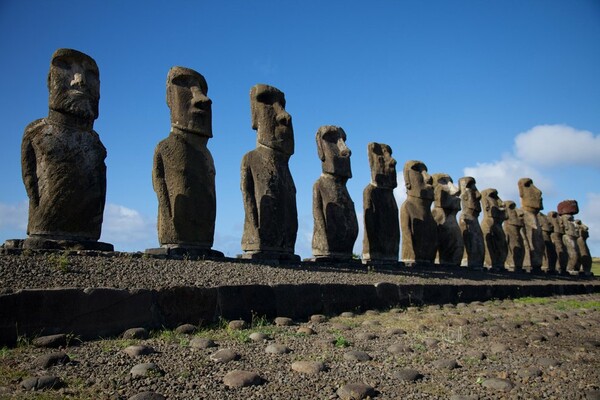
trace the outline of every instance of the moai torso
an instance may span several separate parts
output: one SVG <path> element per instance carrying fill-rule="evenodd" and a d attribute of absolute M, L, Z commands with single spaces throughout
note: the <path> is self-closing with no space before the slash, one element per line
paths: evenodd
<path fill-rule="evenodd" d="M 464 244 L 461 230 L 456 219 L 456 215 L 461 208 L 460 204 L 461 200 L 459 196 L 460 190 L 454 185 L 450 176 L 446 174 L 433 174 L 434 198 L 434 207 L 432 210 L 433 217 L 437 225 L 438 245 L 438 259 L 440 264 L 456 266 L 460 266 L 463 257 L 464 249 Z"/>
<path fill-rule="evenodd" d="M 571 214 L 563 214 L 561 216 L 565 230 L 565 234 L 563 236 L 563 242 L 567 251 L 568 256 L 568 260 L 566 269 L 569 274 L 578 274 L 581 264 L 579 247 L 577 243 L 577 231 Z"/>
<path fill-rule="evenodd" d="M 523 212 L 524 228 L 525 236 L 527 244 L 524 266 L 530 267 L 532 272 L 540 272 L 545 251 L 545 245 L 542 230 L 537 215 L 543 209 L 542 194 L 540 190 L 535 186 L 530 178 L 523 178 L 518 181 L 519 192 L 521 200 L 521 208 Z"/>
<path fill-rule="evenodd" d="M 578 247 L 579 247 L 581 267 L 582 272 L 586 275 L 590 275 L 592 266 L 592 259 L 591 254 L 589 248 L 587 244 L 587 240 L 589 237 L 589 228 L 579 220 L 576 220 L 575 223 L 578 228 L 579 234 L 577 241 Z"/>
<path fill-rule="evenodd" d="M 507 248 L 507 256 L 505 264 L 506 267 L 514 271 L 522 270 L 525 253 L 524 243 L 522 233 L 524 225 L 522 218 L 516 207 L 516 204 L 512 201 L 509 200 L 504 202 L 507 215 L 507 219 L 503 222 L 503 230 L 506 236 Z"/>
<path fill-rule="evenodd" d="M 557 251 L 552 238 L 553 230 L 553 226 L 552 222 L 548 216 L 540 212 L 538 216 L 539 223 L 541 227 L 545 246 L 545 250 L 543 260 L 542 268 L 547 272 L 552 273 L 556 271 L 557 257 L 558 259 Z"/>
<path fill-rule="evenodd" d="M 559 272 L 563 273 L 566 272 L 568 261 L 568 253 L 564 244 L 563 235 L 564 237 L 564 226 L 563 222 L 561 218 L 556 211 L 552 211 L 547 214 L 546 218 L 552 225 L 551 240 L 556 252 L 557 257 L 556 268 Z"/>
<path fill-rule="evenodd" d="M 350 160 L 350 151 L 345 144 L 346 135 L 342 128 L 331 126 L 321 126 L 317 132 L 316 138 L 318 153 L 322 163 L 322 174 L 313 187 L 313 209 L 314 227 L 312 243 L 313 256 L 317 259 L 337 259 L 344 260 L 352 258 L 352 250 L 358 234 L 358 224 L 353 202 L 346 187 L 347 180 L 351 177 Z"/>
<path fill-rule="evenodd" d="M 388 145 L 377 143 L 368 143 L 368 152 L 372 178 L 370 184 L 363 190 L 364 235 L 363 244 L 363 261 L 382 261 L 397 262 L 399 255 L 400 229 L 398 214 L 398 207 L 392 190 L 397 186 L 396 161 L 392 156 L 392 150 Z"/>
<path fill-rule="evenodd" d="M 506 214 L 502 201 L 499 197 L 495 189 L 487 189 L 482 192 L 482 204 L 484 212 L 484 216 L 481 226 L 483 233 L 486 252 L 485 259 L 485 264 L 495 270 L 503 270 L 508 252 L 506 238 L 502 226 L 503 221 L 507 219 Z"/>
<path fill-rule="evenodd" d="M 437 225 L 431 212 L 431 204 L 433 200 L 433 193 L 432 178 L 427 172 L 426 165 L 419 161 L 412 160 L 405 163 L 404 170 L 404 177 L 407 190 L 407 198 L 401 207 L 400 215 L 402 239 L 402 261 L 409 263 L 415 262 L 420 263 L 434 263 L 438 245 L 437 230 Z"/>
<path fill-rule="evenodd" d="M 477 269 L 483 268 L 485 253 L 485 246 L 482 232 L 478 217 L 481 211 L 481 195 L 476 186 L 476 180 L 472 177 L 463 177 L 459 179 L 459 185 L 462 210 L 459 221 L 459 225 L 462 235 L 464 246 L 464 250 L 463 259 L 461 264 L 470 268 Z"/>

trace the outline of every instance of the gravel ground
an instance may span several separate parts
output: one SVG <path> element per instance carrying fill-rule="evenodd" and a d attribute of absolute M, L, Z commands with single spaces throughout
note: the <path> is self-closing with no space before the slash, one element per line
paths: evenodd
<path fill-rule="evenodd" d="M 248 329 L 232 330 L 224 320 L 220 326 L 204 328 L 192 335 L 178 334 L 171 331 L 153 332 L 148 339 L 114 339 L 78 343 L 77 338 L 71 338 L 69 347 L 59 349 L 39 348 L 22 343 L 18 348 L 0 350 L 0 398 L 37 398 L 128 399 L 141 392 L 152 391 L 173 399 L 337 399 L 339 388 L 350 383 L 363 383 L 373 388 L 376 399 L 600 399 L 600 294 L 577 296 L 463 303 L 420 308 L 394 309 L 383 312 L 371 311 L 352 316 L 338 316 L 325 320 L 295 321 L 293 326 L 279 326 L 260 317 L 255 318 Z M 67 385 L 63 388 L 41 392 L 29 392 L 21 388 L 28 377 L 39 377 L 45 375 L 57 376 Z M 225 376 L 235 369 L 259 374 L 259 385 L 231 389 L 224 382 Z M 65 365 L 41 367 L 39 357 L 62 350 L 71 359 Z M 297 361 L 323 362 L 325 370 L 309 374 L 292 370 L 292 364 Z M 130 345 L 149 345 L 156 353 L 133 357 L 122 351 Z M 131 377 L 131 368 L 142 363 L 154 363 L 158 369 L 146 376 Z M 227 362 L 217 362 L 211 359 L 215 351 L 231 349 L 240 358 Z M 270 355 L 265 349 L 272 344 L 284 345 L 290 352 Z M 199 338 L 211 338 L 217 347 L 196 348 Z M 252 341 L 250 333 L 264 332 L 269 339 Z M 311 327 L 315 334 L 299 333 L 299 328 Z M 149 261 L 150 265 L 172 266 L 169 262 Z M 228 270 L 248 266 L 231 264 Z M 216 267 L 210 262 L 208 267 L 212 273 Z M 269 349 L 282 350 L 279 345 Z"/>

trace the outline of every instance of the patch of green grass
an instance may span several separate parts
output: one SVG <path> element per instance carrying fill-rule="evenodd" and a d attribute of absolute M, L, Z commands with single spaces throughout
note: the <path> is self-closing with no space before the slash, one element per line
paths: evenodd
<path fill-rule="evenodd" d="M 551 300 L 550 298 L 534 297 L 521 297 L 523 298 L 518 298 L 513 301 L 517 303 L 530 304 L 548 304 Z"/>
<path fill-rule="evenodd" d="M 18 382 L 30 375 L 27 371 L 16 368 L 12 363 L 7 363 L 3 362 L 3 365 L 0 365 L 0 386 L 8 386 L 12 383 Z"/>
<path fill-rule="evenodd" d="M 592 266 L 591 270 L 594 275 L 596 276 L 600 276 L 600 258 L 596 257 L 595 257 L 593 258 L 592 259 Z"/>
<path fill-rule="evenodd" d="M 58 254 L 57 252 L 52 254 L 48 255 L 48 260 L 54 268 L 58 271 L 62 273 L 66 273 L 70 272 L 70 264 L 67 253 Z"/>
<path fill-rule="evenodd" d="M 343 348 L 351 346 L 351 343 L 340 333 L 339 333 L 335 335 L 335 346 L 339 348 Z"/>
<path fill-rule="evenodd" d="M 567 300 L 559 300 L 556 304 L 552 305 L 558 310 L 562 311 L 574 309 L 585 309 L 600 310 L 600 301 L 595 301 L 591 300 L 589 301 Z"/>

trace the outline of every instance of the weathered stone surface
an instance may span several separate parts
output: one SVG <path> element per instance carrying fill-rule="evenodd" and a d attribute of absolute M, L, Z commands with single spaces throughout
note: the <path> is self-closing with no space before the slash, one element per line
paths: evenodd
<path fill-rule="evenodd" d="M 389 352 L 393 354 L 400 354 L 413 352 L 413 350 L 408 345 L 401 343 L 397 343 L 390 346 L 389 346 L 387 350 Z"/>
<path fill-rule="evenodd" d="M 442 360 L 437 360 L 433 362 L 433 366 L 436 368 L 441 369 L 445 369 L 450 370 L 458 368 L 459 366 L 456 360 L 454 359 L 440 359 Z"/>
<path fill-rule="evenodd" d="M 581 265 L 581 257 L 577 241 L 579 232 L 574 222 L 574 218 L 572 214 L 563 214 L 561 217 L 565 230 L 565 234 L 563 236 L 563 242 L 568 254 L 568 258 L 566 271 L 571 274 L 576 274 L 579 272 Z"/>
<path fill-rule="evenodd" d="M 390 261 L 397 262 L 399 255 L 400 229 L 398 207 L 392 190 L 397 187 L 396 161 L 392 156 L 392 148 L 386 144 L 370 142 L 368 146 L 368 155 L 371 172 L 371 182 L 365 188 L 363 192 L 363 204 L 364 232 L 362 256 L 363 261 Z"/>
<path fill-rule="evenodd" d="M 315 375 L 320 372 L 325 370 L 325 366 L 322 362 L 312 361 L 296 361 L 292 363 L 291 369 L 297 372 L 310 375 Z"/>
<path fill-rule="evenodd" d="M 555 211 L 552 211 L 547 214 L 547 220 L 551 223 L 553 227 L 551 235 L 551 239 L 555 249 L 557 257 L 556 266 L 556 270 L 561 273 L 566 273 L 568 261 L 568 253 L 564 243 L 563 237 L 565 233 L 565 230 L 563 221 L 559 214 Z"/>
<path fill-rule="evenodd" d="M 210 249 L 213 243 L 216 213 L 215 168 L 212 156 L 207 147 L 208 140 L 212 137 L 212 102 L 208 97 L 208 87 L 204 77 L 192 69 L 181 67 L 171 67 L 167 79 L 167 103 L 170 109 L 171 119 L 171 131 L 168 137 L 160 142 L 155 149 L 152 178 L 154 190 L 158 198 L 158 234 L 159 242 L 163 247 L 206 251 L 208 255 L 212 255 Z"/>
<path fill-rule="evenodd" d="M 40 368 L 46 369 L 53 366 L 62 364 L 66 364 L 70 362 L 70 358 L 66 353 L 62 352 L 55 352 L 57 353 L 45 354 L 38 357 L 34 360 L 34 365 Z"/>
<path fill-rule="evenodd" d="M 290 326 L 294 325 L 294 323 L 292 319 L 288 317 L 276 317 L 274 321 L 275 325 L 280 326 Z"/>
<path fill-rule="evenodd" d="M 346 145 L 346 134 L 342 128 L 335 126 L 321 126 L 316 133 L 316 140 L 318 155 L 321 161 L 322 173 L 313 186 L 313 212 L 314 226 L 312 242 L 312 252 L 315 259 L 338 260 L 348 260 L 352 258 L 352 250 L 358 234 L 358 223 L 353 202 L 346 187 L 347 180 L 352 177 L 350 162 L 351 151 Z"/>
<path fill-rule="evenodd" d="M 530 178 L 523 178 L 518 181 L 519 194 L 521 199 L 521 208 L 523 212 L 524 229 L 526 246 L 525 247 L 525 253 L 524 266 L 530 268 L 532 272 L 540 272 L 545 251 L 545 245 L 542 230 L 537 215 L 543 209 L 542 192 L 535 186 Z"/>
<path fill-rule="evenodd" d="M 464 249 L 464 244 L 461 230 L 457 221 L 456 216 L 461 207 L 460 191 L 454 184 L 452 178 L 447 174 L 440 173 L 432 175 L 434 191 L 434 207 L 432 210 L 432 214 L 437 226 L 438 245 L 437 258 L 440 264 L 455 266 L 460 266 L 463 257 Z"/>
<path fill-rule="evenodd" d="M 552 239 L 552 235 L 554 230 L 553 224 L 549 217 L 543 213 L 539 212 L 537 217 L 542 230 L 542 234 L 544 242 L 544 251 L 542 263 L 542 269 L 548 273 L 555 273 L 557 269 L 557 261 L 558 257 L 557 253 L 556 248 Z"/>
<path fill-rule="evenodd" d="M 26 390 L 38 390 L 59 389 L 64 386 L 64 383 L 59 377 L 47 375 L 43 375 L 45 376 L 27 378 L 21 382 L 21 387 Z"/>
<path fill-rule="evenodd" d="M 162 371 L 155 363 L 149 362 L 151 363 L 141 363 L 134 366 L 130 371 L 130 376 L 135 378 L 138 377 L 144 377 L 154 375 L 164 375 L 164 371 Z"/>
<path fill-rule="evenodd" d="M 240 330 L 245 329 L 247 325 L 245 321 L 243 320 L 233 320 L 228 323 L 228 328 L 232 330 Z"/>
<path fill-rule="evenodd" d="M 145 391 L 147 392 L 142 392 L 135 395 L 129 398 L 128 400 L 164 400 L 167 398 L 166 397 L 158 393 L 153 392 L 149 391 Z"/>
<path fill-rule="evenodd" d="M 346 352 L 343 356 L 344 360 L 350 361 L 363 362 L 370 361 L 372 358 L 369 354 L 363 351 L 354 350 Z"/>
<path fill-rule="evenodd" d="M 482 231 L 484 235 L 485 251 L 485 265 L 495 270 L 503 270 L 507 254 L 507 246 L 505 234 L 502 228 L 502 223 L 507 219 L 503 202 L 499 197 L 496 189 L 487 189 L 482 192 L 482 202 L 484 213 L 484 217 L 481 224 Z"/>
<path fill-rule="evenodd" d="M 510 200 L 504 201 L 507 218 L 503 224 L 503 230 L 506 236 L 507 248 L 507 256 L 505 264 L 506 268 L 514 271 L 518 271 L 522 269 L 525 255 L 525 251 L 524 236 L 523 232 L 524 228 L 523 214 L 521 210 L 517 209 L 516 203 Z"/>
<path fill-rule="evenodd" d="M 179 326 L 175 329 L 175 333 L 180 334 L 191 335 L 195 333 L 198 329 L 197 326 L 190 324 L 183 324 Z"/>
<path fill-rule="evenodd" d="M 577 243 L 580 255 L 581 271 L 586 275 L 590 275 L 592 266 L 592 259 L 591 254 L 589 248 L 587 244 L 587 240 L 589 237 L 589 229 L 587 225 L 583 224 L 581 220 L 575 220 L 574 222 L 579 232 L 577 239 Z"/>
<path fill-rule="evenodd" d="M 70 49 L 58 49 L 52 57 L 48 79 L 49 97 L 49 112 L 48 117 L 34 121 L 26 127 L 22 142 L 21 156 L 23 181 L 29 198 L 28 238 L 23 243 L 23 248 L 93 248 L 100 237 L 106 191 L 106 151 L 93 127 L 94 120 L 98 117 L 98 106 L 100 94 L 99 72 L 95 61 L 86 54 Z M 101 250 L 112 250 L 112 245 L 102 243 Z"/>
<path fill-rule="evenodd" d="M 423 375 L 418 371 L 414 369 L 401 369 L 399 370 L 394 372 L 393 377 L 398 380 L 408 382 L 413 382 L 423 378 Z"/>
<path fill-rule="evenodd" d="M 366 384 L 362 383 L 351 383 L 341 386 L 336 392 L 340 399 L 345 400 L 360 400 L 365 399 L 368 397 L 376 397 L 377 393 L 374 388 Z"/>
<path fill-rule="evenodd" d="M 209 348 L 216 347 L 216 345 L 214 341 L 210 339 L 206 338 L 199 337 L 195 337 L 191 339 L 189 344 L 191 348 L 204 349 Z"/>
<path fill-rule="evenodd" d="M 242 238 L 243 258 L 271 258 L 285 260 L 299 260 L 299 257 L 294 255 L 294 250 L 298 226 L 296 202 L 296 189 L 288 165 L 289 159 L 294 152 L 294 140 L 291 116 L 286 112 L 284 93 L 271 86 L 259 84 L 252 88 L 250 95 L 252 122 L 252 128 L 257 130 L 257 148 L 243 156 L 241 167 L 241 188 L 245 213 L 244 231 Z"/>
<path fill-rule="evenodd" d="M 300 326 L 296 332 L 297 334 L 312 335 L 316 334 L 316 333 L 312 328 L 305 326 Z"/>
<path fill-rule="evenodd" d="M 123 351 L 123 352 L 131 357 L 135 357 L 152 354 L 156 352 L 155 351 L 151 346 L 143 345 L 134 345 L 126 347 Z"/>
<path fill-rule="evenodd" d="M 268 346 L 267 346 L 265 350 L 266 353 L 270 354 L 274 354 L 278 355 L 285 354 L 289 353 L 291 350 L 286 346 L 282 344 L 272 344 Z"/>
<path fill-rule="evenodd" d="M 315 323 L 323 323 L 327 321 L 328 319 L 325 315 L 321 314 L 315 314 L 310 316 L 310 322 Z"/>
<path fill-rule="evenodd" d="M 407 192 L 407 198 L 401 207 L 400 216 L 401 223 L 402 249 L 401 260 L 407 263 L 433 263 L 435 258 L 438 245 L 437 232 L 437 226 L 431 212 L 431 204 L 434 198 L 434 193 L 431 176 L 427 172 L 427 168 L 422 161 L 410 160 L 405 163 L 403 171 L 405 185 Z"/>
<path fill-rule="evenodd" d="M 258 385 L 262 384 L 263 380 L 257 373 L 248 371 L 239 370 L 235 370 L 226 374 L 223 381 L 226 386 L 235 388 L 242 387 Z"/>
<path fill-rule="evenodd" d="M 250 333 L 249 337 L 251 340 L 256 341 L 264 341 L 269 339 L 269 337 L 267 334 L 260 332 L 255 332 L 251 334 Z"/>
<path fill-rule="evenodd" d="M 511 390 L 514 386 L 512 382 L 508 379 L 494 378 L 489 378 L 482 381 L 482 386 L 489 389 L 506 392 Z"/>
<path fill-rule="evenodd" d="M 575 215 L 579 213 L 578 201 L 574 200 L 565 200 L 560 202 L 557 206 L 557 210 L 559 215 L 566 215 L 564 214 Z"/>
<path fill-rule="evenodd" d="M 51 335 L 41 336 L 33 339 L 32 344 L 36 347 L 55 348 L 68 346 L 67 345 L 68 338 L 66 334 L 57 334 Z"/>
<path fill-rule="evenodd" d="M 231 349 L 221 349 L 215 352 L 216 353 L 211 354 L 209 358 L 213 361 L 219 363 L 226 363 L 232 361 L 238 360 L 241 356 L 233 350 Z"/>
<path fill-rule="evenodd" d="M 147 339 L 149 335 L 147 330 L 145 328 L 141 327 L 136 327 L 138 328 L 133 328 L 127 329 L 124 333 L 123 331 L 122 338 L 125 339 Z"/>
<path fill-rule="evenodd" d="M 466 177 L 459 178 L 459 186 L 462 210 L 459 221 L 459 226 L 461 230 L 465 248 L 461 265 L 475 269 L 479 269 L 483 268 L 485 253 L 485 247 L 483 233 L 478 218 L 481 211 L 481 195 L 476 186 L 476 180 L 472 177 Z"/>

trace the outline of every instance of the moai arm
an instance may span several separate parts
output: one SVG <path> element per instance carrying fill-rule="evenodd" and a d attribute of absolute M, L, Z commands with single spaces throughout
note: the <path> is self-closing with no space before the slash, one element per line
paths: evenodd
<path fill-rule="evenodd" d="M 172 218 L 173 212 L 170 202 L 170 199 L 166 182 L 165 178 L 164 165 L 162 155 L 158 146 L 154 156 L 154 164 L 152 180 L 153 182 L 153 187 L 158 196 L 160 205 L 162 205 L 162 208 L 168 210 L 169 218 Z"/>
<path fill-rule="evenodd" d="M 241 188 L 245 212 L 247 221 L 250 222 L 255 229 L 259 229 L 259 220 L 258 209 L 255 194 L 254 182 L 250 165 L 247 159 L 247 155 L 242 158 L 241 175 Z"/>
<path fill-rule="evenodd" d="M 22 178 L 30 201 L 36 207 L 39 203 L 39 195 L 37 173 L 37 164 L 35 151 L 32 142 L 32 136 L 35 129 L 34 123 L 26 128 L 22 143 L 21 153 L 22 173 Z"/>
<path fill-rule="evenodd" d="M 411 244 L 409 246 L 405 245 L 401 248 L 404 249 L 410 247 L 412 250 L 412 231 L 413 233 L 412 227 L 412 223 L 407 207 L 406 200 L 401 209 L 400 216 L 401 230 L 402 240 L 407 241 Z M 402 256 L 404 257 L 404 253 Z"/>
<path fill-rule="evenodd" d="M 323 202 L 319 186 L 318 180 L 313 187 L 313 210 L 314 226 L 316 227 L 323 228 L 323 235 L 327 236 L 326 235 L 327 228 L 326 224 L 326 220 L 323 208 Z"/>

